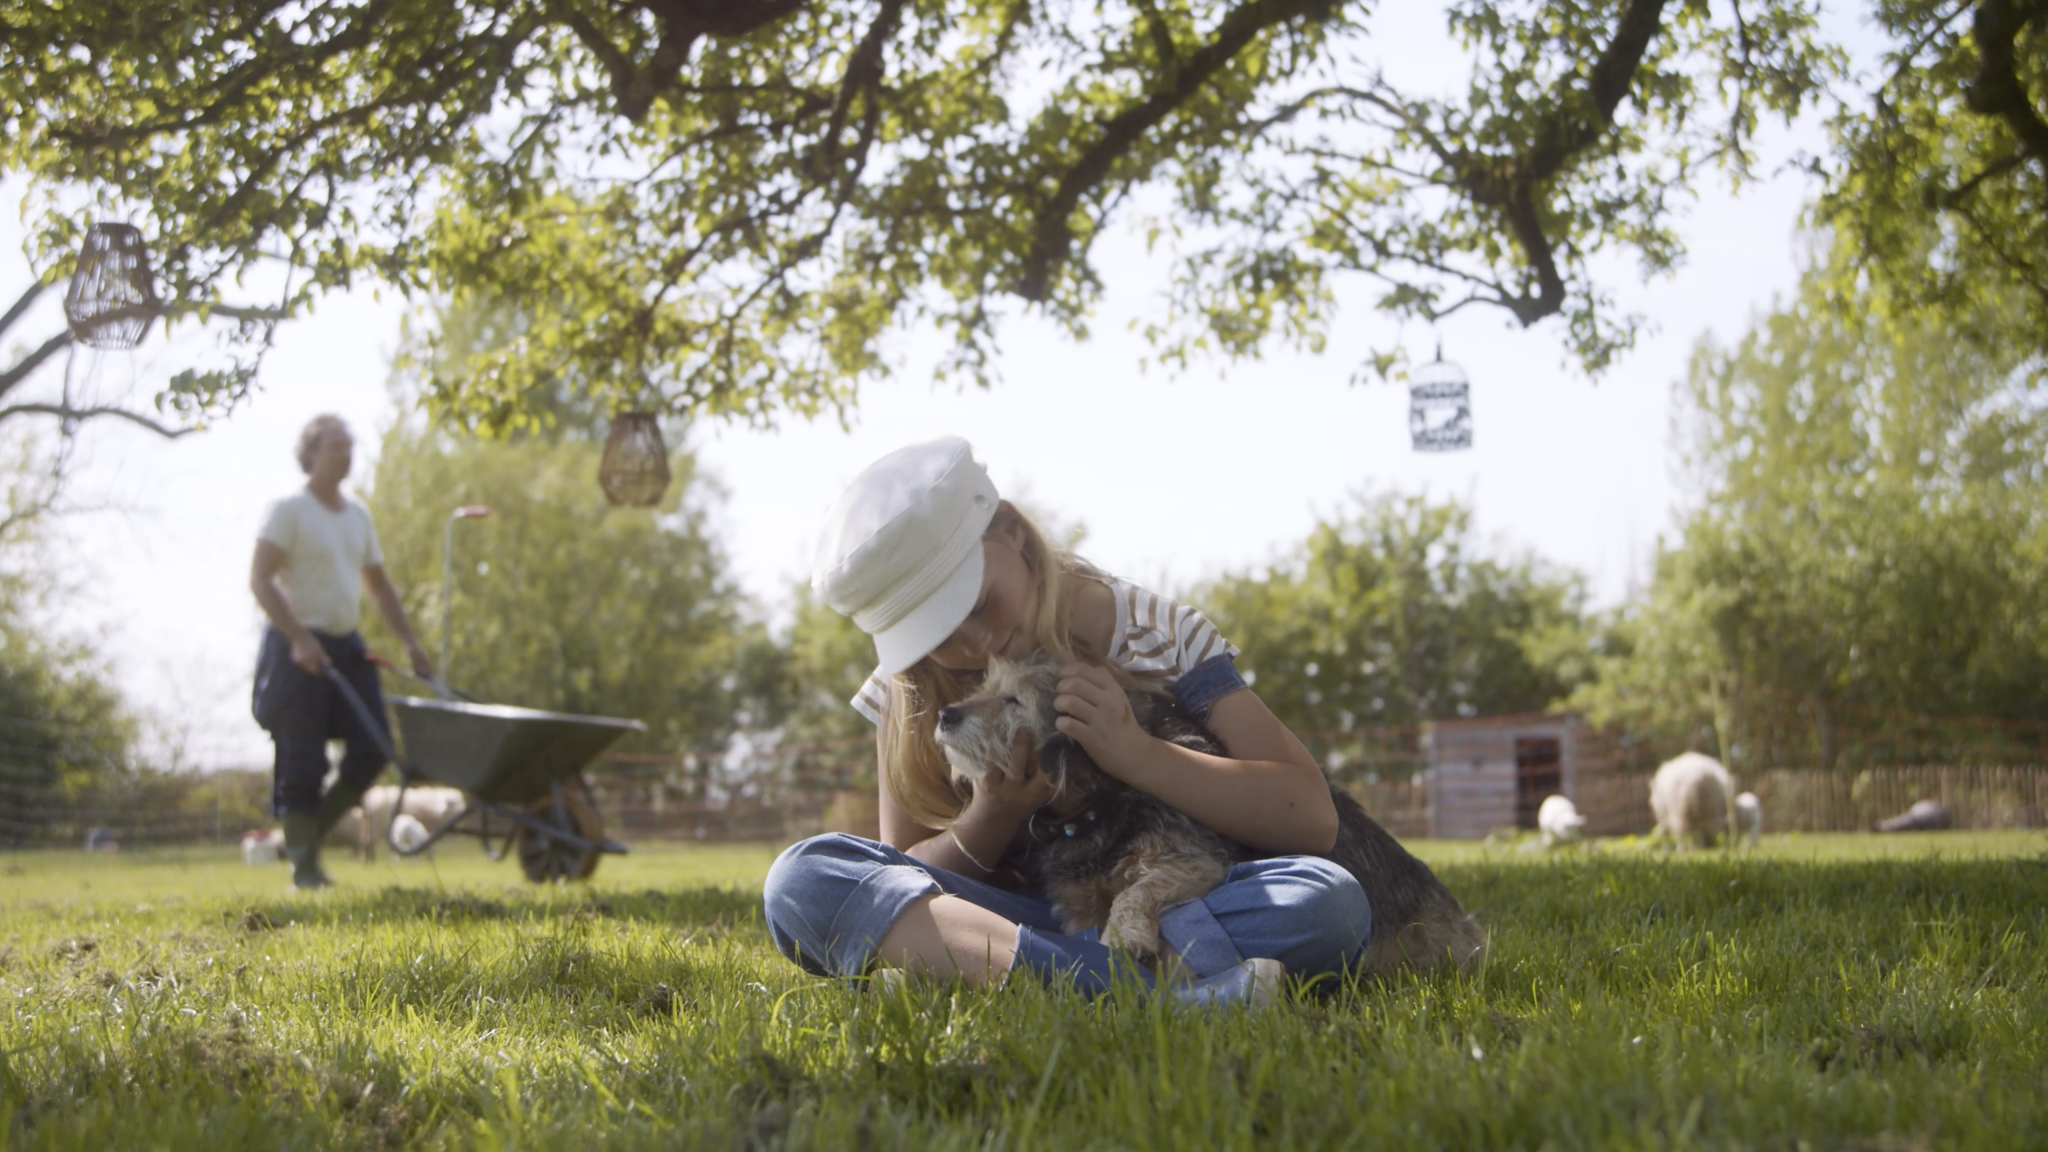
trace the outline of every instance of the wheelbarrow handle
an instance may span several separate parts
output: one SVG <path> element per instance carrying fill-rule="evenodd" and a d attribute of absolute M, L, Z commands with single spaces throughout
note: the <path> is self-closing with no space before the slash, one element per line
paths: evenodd
<path fill-rule="evenodd" d="M 384 725 L 372 713 L 359 694 L 330 662 L 322 665 L 325 676 L 341 695 L 387 760 L 395 764 L 399 762 L 399 758 Z"/>
<path fill-rule="evenodd" d="M 453 699 L 469 703 L 478 703 L 477 698 L 448 685 L 437 677 L 423 676 L 399 665 L 384 657 L 373 652 L 369 652 L 365 655 L 371 663 L 385 670 L 400 674 L 427 685 L 434 690 L 438 698 L 445 700 Z"/>

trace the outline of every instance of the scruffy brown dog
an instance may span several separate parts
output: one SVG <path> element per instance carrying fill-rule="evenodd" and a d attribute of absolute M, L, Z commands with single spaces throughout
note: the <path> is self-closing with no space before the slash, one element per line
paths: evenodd
<path fill-rule="evenodd" d="M 1257 855 L 1167 804 L 1104 773 L 1079 745 L 1053 727 L 1058 662 L 1042 654 L 1028 662 L 993 661 L 975 695 L 940 711 L 936 735 L 957 778 L 972 780 L 1002 768 L 1019 736 L 1028 736 L 1039 750 L 1039 767 L 1056 786 L 1056 796 L 1032 818 L 1026 868 L 1045 890 L 1068 932 L 1100 927 L 1104 938 L 1148 959 L 1159 954 L 1159 915 L 1174 904 L 1204 895 L 1219 884 L 1232 865 Z M 1372 931 L 1363 966 L 1389 974 L 1405 964 L 1419 968 L 1447 962 L 1462 966 L 1483 948 L 1484 932 L 1425 864 L 1403 849 L 1348 793 L 1331 786 L 1340 821 L 1337 841 L 1324 857 L 1348 870 L 1362 885 L 1372 909 Z M 1127 692 L 1138 724 L 1158 738 L 1208 753 L 1224 754 L 1223 746 L 1163 692 L 1132 689 Z"/>

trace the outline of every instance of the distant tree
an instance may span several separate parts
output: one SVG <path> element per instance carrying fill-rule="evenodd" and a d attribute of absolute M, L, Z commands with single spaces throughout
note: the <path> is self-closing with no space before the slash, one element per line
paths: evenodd
<path fill-rule="evenodd" d="M 2040 353 L 2048 351 L 2048 5 L 2036 0 L 1881 0 L 1863 7 L 1889 43 L 1869 91 L 1852 92 L 1833 120 L 1835 150 L 1820 160 L 1829 182 L 1815 213 L 1841 250 L 1830 263 L 1838 291 L 1858 292 L 1884 306 L 1933 308 L 1951 327 L 1979 322 L 1986 314 L 2018 309 L 2020 322 L 2001 329 L 2000 338 Z"/>
<path fill-rule="evenodd" d="M 649 724 L 650 734 L 636 746 L 678 751 L 718 749 L 746 719 L 737 691 L 750 630 L 743 597 L 706 522 L 707 507 L 718 495 L 686 451 L 672 456 L 672 488 L 658 510 L 610 508 L 595 480 L 602 444 L 574 435 L 488 441 L 445 430 L 402 423 L 384 436 L 367 499 L 377 522 L 388 568 L 429 648 L 436 651 L 444 617 L 453 612 L 452 682 L 480 698 L 538 708 L 636 718 Z M 491 516 L 457 525 L 453 596 L 442 602 L 442 550 L 449 511 L 469 503 L 490 505 Z M 373 645 L 396 650 L 379 621 L 366 622 Z"/>
<path fill-rule="evenodd" d="M 10 609 L 0 620 L 0 774 L 10 782 L 74 792 L 127 774 L 138 727 L 91 648 L 41 636 Z"/>
<path fill-rule="evenodd" d="M 1301 732 L 1416 723 L 1431 719 L 1544 709 L 1573 690 L 1583 662 L 1572 658 L 1590 644 L 1580 579 L 1528 557 L 1490 559 L 1473 533 L 1470 510 L 1454 502 L 1434 503 L 1422 497 L 1385 494 L 1359 499 L 1351 513 L 1320 524 L 1290 559 L 1259 572 L 1227 576 L 1197 588 L 1189 597 L 1243 653 L 1239 663 L 1266 704 L 1289 726 Z"/>
<path fill-rule="evenodd" d="M 1854 738 L 1895 742 L 1892 755 L 1917 755 L 1881 719 L 1887 714 L 2048 719 L 2048 498 L 2048 394 L 2023 337 L 2032 305 L 2020 293 L 1993 300 L 1963 326 L 1923 311 L 1894 312 L 1835 294 L 1836 270 L 1822 267 L 1808 277 L 1799 296 L 1762 319 L 1732 348 L 1703 339 L 1678 390 L 1689 457 L 1701 495 L 1677 542 L 1661 553 L 1648 595 L 1627 611 L 1597 682 L 1578 697 L 1593 712 L 1692 743 L 1707 743 L 1746 763 L 1833 764 Z"/>
<path fill-rule="evenodd" d="M 87 644 L 48 633 L 46 624 L 53 582 L 43 531 L 47 528 L 41 459 L 27 451 L 0 466 L 0 484 L 8 493 L 8 507 L 0 522 L 0 819 L 8 818 L 8 798 L 17 801 L 54 792 L 74 796 L 130 775 L 138 726 L 95 652 Z M 21 839 L 20 831 L 0 826 L 0 844 Z"/>
<path fill-rule="evenodd" d="M 787 741 L 810 742 L 872 736 L 875 728 L 848 704 L 877 666 L 874 642 L 852 620 L 814 598 L 807 584 L 794 588 L 794 611 L 790 630 L 782 646 L 785 660 L 779 672 L 785 693 L 780 725 Z"/>

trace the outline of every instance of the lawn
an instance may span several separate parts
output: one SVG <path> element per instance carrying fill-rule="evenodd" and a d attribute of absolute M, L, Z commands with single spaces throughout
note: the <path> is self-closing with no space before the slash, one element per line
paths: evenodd
<path fill-rule="evenodd" d="M 1095 1004 L 1025 986 L 975 995 L 942 987 L 878 996 L 802 976 L 768 946 L 756 898 L 772 849 L 643 845 L 581 887 L 535 888 L 458 844 L 428 863 L 336 864 L 338 891 L 287 895 L 284 868 L 249 869 L 228 851 L 0 855 L 0 1148 L 580 1147 L 867 1148 L 2043 1148 L 2048 1131 L 2048 833 L 1771 837 L 1756 855 L 1670 858 L 1621 845 L 1560 855 L 1466 845 L 1418 845 L 1493 932 L 1487 960 L 1471 974 L 1355 986 L 1255 1014 L 1177 1012 L 1132 998 Z"/>

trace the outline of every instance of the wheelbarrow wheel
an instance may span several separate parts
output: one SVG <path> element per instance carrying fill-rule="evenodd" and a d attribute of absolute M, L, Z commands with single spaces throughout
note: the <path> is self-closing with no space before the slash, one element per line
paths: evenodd
<path fill-rule="evenodd" d="M 520 867 L 528 880 L 539 884 L 552 880 L 577 880 L 589 877 L 595 870 L 601 853 L 595 849 L 582 849 L 555 837 L 543 835 L 532 828 L 522 825 L 516 833 L 515 842 Z M 578 791 L 565 789 L 560 797 L 569 822 L 565 824 L 555 810 L 554 796 L 543 796 L 528 806 L 527 814 L 530 818 L 593 842 L 603 840 L 601 817 Z"/>

